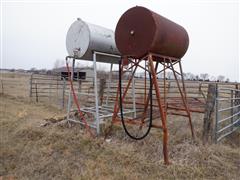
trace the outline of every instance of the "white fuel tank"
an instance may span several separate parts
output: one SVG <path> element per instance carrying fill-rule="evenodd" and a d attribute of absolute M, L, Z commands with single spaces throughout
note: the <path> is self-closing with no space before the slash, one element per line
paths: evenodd
<path fill-rule="evenodd" d="M 70 26 L 70 27 L 67 33 L 66 42 L 66 46 L 68 53 L 70 56 L 74 56 L 74 55 L 84 60 L 88 60 L 92 61 L 93 59 L 93 51 L 96 51 L 110 54 L 119 55 L 121 55 L 120 54 L 116 46 L 115 41 L 114 33 L 112 30 L 96 25 L 85 22 L 79 18 Z M 97 61 L 101 62 L 112 63 L 118 63 L 119 58 L 109 57 L 98 55 L 97 56 Z"/>

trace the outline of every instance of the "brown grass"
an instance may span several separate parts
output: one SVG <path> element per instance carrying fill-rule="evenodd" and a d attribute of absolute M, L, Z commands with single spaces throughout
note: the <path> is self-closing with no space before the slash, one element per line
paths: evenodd
<path fill-rule="evenodd" d="M 65 112 L 42 103 L 34 103 L 25 97 L 4 95 L 0 95 L 0 135 L 1 139 L 0 150 L 0 176 L 7 179 L 11 177 L 15 179 L 237 179 L 240 175 L 239 167 L 240 165 L 240 132 L 237 132 L 223 142 L 216 144 L 203 146 L 201 142 L 202 114 L 193 114 L 193 120 L 197 137 L 194 143 L 191 139 L 189 127 L 185 118 L 176 116 L 169 116 L 168 125 L 170 131 L 169 152 L 171 163 L 169 166 L 164 165 L 162 154 L 162 134 L 160 130 L 154 129 L 148 137 L 141 141 L 133 141 L 127 137 L 120 126 L 115 126 L 109 142 L 104 141 L 103 137 L 99 137 L 95 139 L 88 137 L 82 128 L 77 125 L 73 125 L 70 129 L 65 123 L 51 123 L 43 128 L 41 124 L 45 123 L 44 119 L 59 116 L 64 116 Z"/>
<path fill-rule="evenodd" d="M 172 164 L 169 166 L 165 166 L 162 159 L 162 153 L 161 132 L 158 130 L 154 130 L 149 137 L 140 142 L 133 141 L 126 137 L 121 128 L 114 128 L 110 143 L 105 142 L 102 136 L 96 139 L 92 139 L 86 136 L 81 128 L 77 125 L 70 128 L 63 124 L 59 125 L 54 124 L 44 127 L 39 127 L 44 118 L 64 114 L 56 109 L 47 107 L 42 104 L 37 104 L 8 96 L 1 96 L 1 124 L 0 128 L 1 134 L 1 142 L 0 155 L 1 157 L 0 176 L 12 176 L 18 179 L 175 179 L 236 179 L 239 175 L 239 165 L 240 149 L 238 144 L 231 145 L 224 143 L 213 145 L 203 146 L 198 138 L 195 143 L 189 139 L 189 134 L 186 121 L 180 119 L 174 123 L 169 123 L 169 127 L 176 127 L 171 129 L 169 149 Z M 200 137 L 200 130 L 197 130 L 197 136 Z M 239 134 L 235 134 L 235 138 L 239 138 Z M 195 127 L 199 123 L 195 121 Z"/>

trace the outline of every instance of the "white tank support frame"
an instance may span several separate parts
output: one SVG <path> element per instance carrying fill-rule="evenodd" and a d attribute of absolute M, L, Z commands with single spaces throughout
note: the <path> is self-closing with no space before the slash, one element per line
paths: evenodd
<path fill-rule="evenodd" d="M 82 107 L 80 102 L 81 111 L 85 113 L 89 113 L 93 115 L 95 120 L 91 122 L 87 120 L 89 126 L 92 128 L 96 129 L 97 134 L 99 135 L 100 133 L 100 124 L 103 123 L 104 118 L 112 117 L 113 113 L 113 106 L 109 106 L 109 94 L 111 87 L 112 79 L 113 65 L 113 64 L 110 60 L 110 72 L 108 78 L 107 87 L 106 102 L 100 106 L 99 103 L 98 87 L 97 66 L 98 58 L 99 56 L 104 57 L 111 58 L 111 57 L 116 59 L 117 57 L 120 61 L 121 57 L 119 55 L 111 54 L 95 51 L 94 50 L 92 54 L 93 56 L 93 79 L 94 93 L 86 95 L 94 97 L 95 103 L 96 104 L 92 107 Z M 72 93 L 73 92 L 69 91 L 67 111 L 67 119 L 68 123 L 73 122 L 83 124 L 85 123 L 76 118 L 70 117 L 71 112 L 75 111 L 75 109 L 72 109 L 73 102 L 72 99 Z M 136 114 L 135 90 L 135 86 L 133 83 L 132 87 L 133 103 L 133 109 L 125 110 L 123 114 L 127 114 L 131 113 Z M 77 58 L 73 56 L 67 56 L 66 59 L 72 59 L 71 76 L 72 82 L 74 79 L 74 72 L 75 64 L 76 60 L 84 61 L 83 59 Z M 83 96 L 87 94 L 85 93 L 79 92 L 75 92 L 78 96 L 78 98 L 83 95 Z"/>

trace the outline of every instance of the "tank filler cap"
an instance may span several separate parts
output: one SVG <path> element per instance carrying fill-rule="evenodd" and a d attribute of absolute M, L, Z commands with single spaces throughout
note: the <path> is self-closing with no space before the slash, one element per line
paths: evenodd
<path fill-rule="evenodd" d="M 75 57 L 77 57 L 79 52 L 80 52 L 81 48 L 76 48 L 73 50 L 74 56 Z"/>

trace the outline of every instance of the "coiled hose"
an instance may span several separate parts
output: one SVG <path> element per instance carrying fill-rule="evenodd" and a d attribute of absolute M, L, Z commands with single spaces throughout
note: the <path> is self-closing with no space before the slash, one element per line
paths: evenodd
<path fill-rule="evenodd" d="M 149 125 L 147 131 L 142 136 L 138 137 L 133 136 L 128 130 L 125 123 L 123 114 L 122 99 L 122 81 L 121 66 L 122 62 L 120 59 L 119 64 L 119 95 L 120 93 L 119 97 L 119 101 L 120 111 L 121 118 L 120 118 L 125 132 L 129 137 L 135 140 L 141 140 L 145 138 L 149 133 L 151 129 L 152 125 L 152 80 L 150 72 L 149 71 L 150 85 L 149 94 L 150 98 L 149 96 L 150 102 L 150 116 Z"/>

